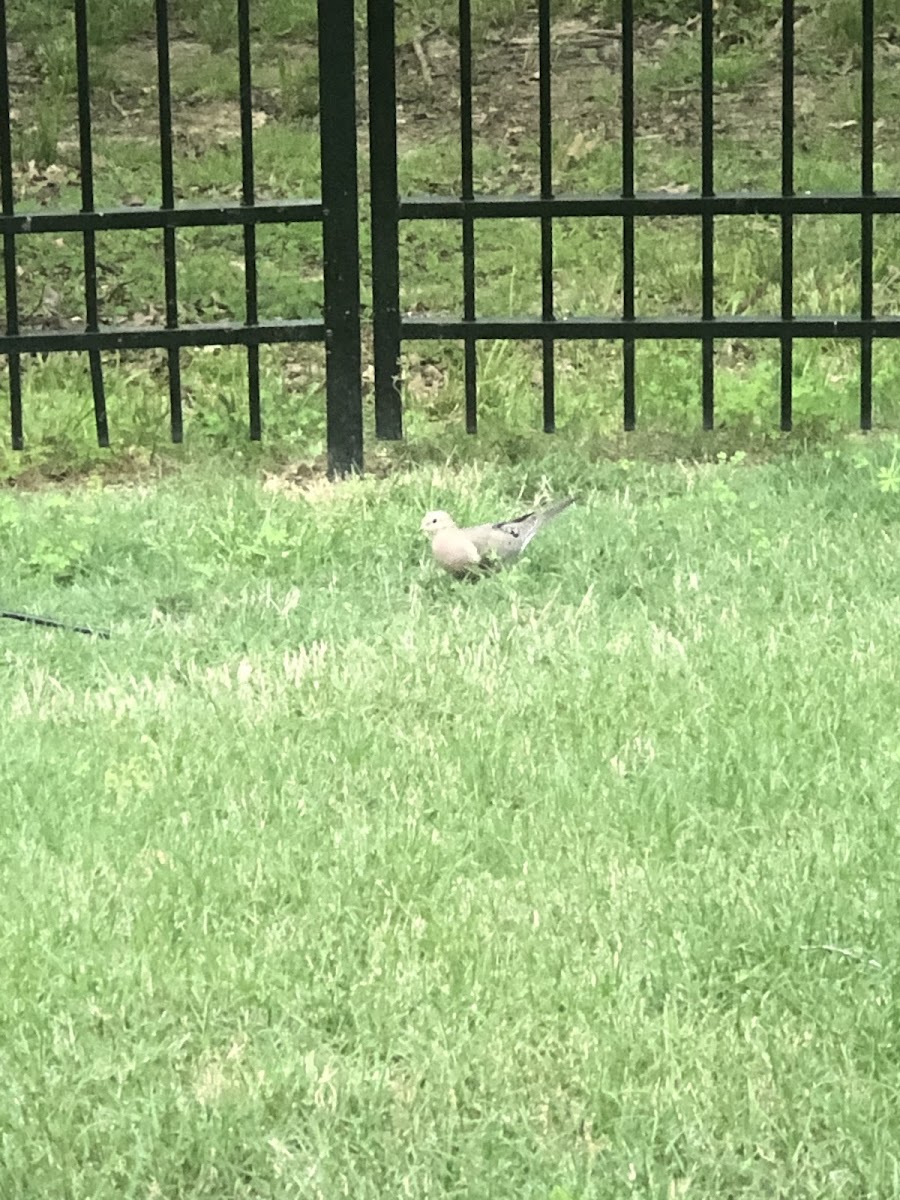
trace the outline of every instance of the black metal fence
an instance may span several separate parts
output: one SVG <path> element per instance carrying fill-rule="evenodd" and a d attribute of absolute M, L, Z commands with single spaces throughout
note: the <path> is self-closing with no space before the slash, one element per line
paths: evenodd
<path fill-rule="evenodd" d="M 246 346 L 248 365 L 248 419 L 251 439 L 261 438 L 259 347 L 264 344 L 324 341 L 326 350 L 326 393 L 329 465 L 337 474 L 360 467 L 362 460 L 359 252 L 353 0 L 318 0 L 319 103 L 321 138 L 321 200 L 255 200 L 251 75 L 250 0 L 237 0 L 241 142 L 241 197 L 239 203 L 176 203 L 173 176 L 173 128 L 170 79 L 169 0 L 155 0 L 157 53 L 161 206 L 122 207 L 97 211 L 94 200 L 94 157 L 92 148 L 88 0 L 74 0 L 81 194 L 81 211 L 15 211 L 14 196 L 6 0 L 0 0 L 0 226 L 2 232 L 7 326 L 0 339 L 0 353 L 8 358 L 12 447 L 23 448 L 22 355 L 60 351 L 88 351 L 97 435 L 101 447 L 110 444 L 101 352 L 162 347 L 167 351 L 171 436 L 178 443 L 183 435 L 180 349 L 212 345 Z M 245 321 L 179 324 L 176 231 L 190 226 L 242 226 L 244 230 Z M 321 319 L 260 320 L 258 312 L 256 230 L 261 223 L 320 222 L 324 262 L 324 305 Z M 108 230 L 161 230 L 164 266 L 165 326 L 102 326 L 98 303 L 96 233 Z M 70 232 L 82 234 L 86 323 L 76 330 L 34 330 L 21 328 L 17 284 L 17 238 Z"/>
<path fill-rule="evenodd" d="M 874 192 L 874 0 L 862 0 L 860 185 L 857 193 L 796 193 L 794 185 L 794 2 L 783 0 L 782 33 L 781 191 L 716 193 L 714 169 L 714 0 L 700 0 L 701 190 L 693 194 L 635 192 L 634 0 L 621 2 L 621 190 L 614 194 L 555 195 L 552 175 L 551 0 L 537 0 L 539 83 L 540 193 L 532 196 L 476 196 L 473 183 L 473 54 L 470 0 L 459 0 L 460 35 L 459 58 L 461 195 L 453 196 L 397 197 L 397 168 L 394 0 L 368 0 L 375 364 L 377 430 L 383 438 L 401 435 L 400 350 L 403 339 L 459 339 L 464 344 L 466 425 L 473 433 L 477 427 L 476 344 L 481 339 L 540 340 L 543 348 L 543 425 L 549 433 L 556 425 L 554 345 L 564 339 L 614 339 L 623 343 L 623 427 L 635 428 L 635 344 L 643 339 L 696 339 L 702 345 L 702 423 L 707 430 L 714 425 L 714 348 L 717 338 L 777 338 L 781 348 L 781 429 L 792 429 L 792 352 L 794 339 L 843 336 L 859 339 L 861 350 L 860 425 L 867 430 L 872 424 L 872 339 L 900 336 L 900 315 L 873 316 L 873 215 L 900 212 L 900 193 Z M 853 214 L 860 218 L 860 310 L 858 315 L 810 316 L 795 314 L 793 300 L 793 218 L 801 214 Z M 622 312 L 588 317 L 557 317 L 554 307 L 553 220 L 568 217 L 618 217 L 622 223 Z M 774 316 L 716 315 L 714 304 L 714 221 L 719 215 L 777 215 L 781 224 L 781 311 Z M 638 316 L 635 312 L 635 217 L 698 216 L 701 222 L 702 291 L 698 315 Z M 476 309 L 474 221 L 499 218 L 539 218 L 541 233 L 541 313 L 534 317 L 480 317 Z M 401 314 L 399 298 L 399 224 L 424 219 L 456 220 L 462 223 L 463 312 L 459 318 Z"/>
<path fill-rule="evenodd" d="M 551 0 L 537 0 L 540 187 L 536 196 L 476 195 L 473 162 L 473 48 L 470 0 L 459 0 L 460 195 L 401 197 L 398 190 L 395 0 L 367 0 L 372 252 L 372 320 L 376 435 L 388 439 L 402 436 L 401 347 L 404 340 L 456 339 L 464 345 L 466 428 L 477 429 L 477 343 L 483 339 L 537 340 L 542 344 L 543 426 L 550 433 L 556 423 L 555 347 L 563 339 L 612 339 L 623 344 L 623 427 L 635 428 L 635 343 L 647 339 L 695 339 L 702 346 L 702 424 L 714 427 L 714 342 L 724 338 L 775 338 L 781 351 L 781 428 L 792 426 L 792 356 L 794 339 L 842 336 L 858 339 L 861 353 L 860 425 L 872 427 L 872 339 L 900 336 L 900 316 L 873 314 L 873 219 L 876 214 L 900 214 L 900 193 L 874 191 L 874 0 L 862 0 L 860 181 L 858 192 L 797 194 L 794 185 L 794 2 L 784 0 L 782 29 L 781 191 L 715 192 L 714 140 L 714 0 L 701 0 L 701 188 L 697 193 L 635 192 L 634 0 L 621 2 L 621 187 L 614 194 L 555 194 L 552 157 Z M 244 345 L 248 356 L 250 437 L 260 438 L 259 345 L 280 342 L 325 341 L 329 469 L 338 473 L 362 467 L 360 283 L 353 0 L 318 0 L 322 199 L 255 201 L 249 0 L 237 0 L 242 161 L 239 204 L 177 204 L 174 196 L 168 0 L 155 0 L 162 204 L 97 211 L 94 203 L 87 0 L 75 0 L 81 193 L 80 212 L 15 212 L 5 0 L 0 2 L 0 226 L 3 236 L 6 318 L 0 353 L 8 357 L 12 444 L 23 446 L 21 355 L 60 350 L 88 351 L 98 440 L 107 445 L 108 433 L 101 351 L 158 347 L 167 350 L 172 438 L 181 441 L 183 426 L 179 350 L 192 345 Z M 860 308 L 857 315 L 797 315 L 793 299 L 793 218 L 803 214 L 852 214 L 860 220 Z M 580 217 L 619 217 L 622 230 L 622 312 L 586 317 L 558 317 L 553 297 L 554 219 Z M 781 306 L 773 316 L 716 315 L 714 300 L 714 222 L 726 215 L 776 215 L 781 223 Z M 635 218 L 662 216 L 700 217 L 702 271 L 701 311 L 695 315 L 640 316 L 635 313 Z M 245 321 L 179 325 L 176 229 L 199 225 L 243 227 L 246 289 Z M 98 309 L 95 234 L 114 229 L 161 230 L 167 318 L 163 327 L 103 327 Z M 323 231 L 324 309 L 321 319 L 266 321 L 258 319 L 256 227 L 267 222 L 320 222 Z M 83 235 L 85 328 L 31 331 L 20 327 L 16 280 L 17 238 L 64 231 Z M 478 316 L 476 298 L 475 221 L 498 218 L 538 218 L 541 232 L 541 312 L 535 316 Z M 403 314 L 400 302 L 400 222 L 439 219 L 461 223 L 463 304 L 459 317 Z"/>

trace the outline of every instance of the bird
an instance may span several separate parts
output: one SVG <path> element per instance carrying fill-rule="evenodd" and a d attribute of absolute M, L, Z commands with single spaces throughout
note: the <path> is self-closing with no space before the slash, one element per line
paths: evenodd
<path fill-rule="evenodd" d="M 421 530 L 431 541 L 432 555 L 442 568 L 458 578 L 473 577 L 516 560 L 535 535 L 546 525 L 574 502 L 574 497 L 568 497 L 541 509 L 537 509 L 506 521 L 459 528 L 448 512 L 438 510 L 426 513 L 421 523 Z"/>

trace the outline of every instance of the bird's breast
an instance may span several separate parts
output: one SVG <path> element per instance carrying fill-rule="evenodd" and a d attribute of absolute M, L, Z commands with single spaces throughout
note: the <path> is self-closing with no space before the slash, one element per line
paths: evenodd
<path fill-rule="evenodd" d="M 432 548 L 435 559 L 447 570 L 453 572 L 461 572 L 480 562 L 481 556 L 473 542 L 456 530 L 439 532 L 432 540 Z"/>

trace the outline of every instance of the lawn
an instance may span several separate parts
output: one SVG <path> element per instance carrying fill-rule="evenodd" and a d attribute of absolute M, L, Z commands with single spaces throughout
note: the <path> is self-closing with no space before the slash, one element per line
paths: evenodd
<path fill-rule="evenodd" d="M 898 620 L 898 447 L 890 441 L 845 442 L 764 462 L 739 454 L 704 464 L 589 460 L 561 437 L 517 464 L 417 465 L 339 485 L 215 461 L 140 484 L 0 493 L 0 603 L 111 627 L 109 642 L 1 622 L 4 727 L 0 774 L 0 959 L 0 1195 L 26 1200 L 238 1200 L 391 1196 L 590 1200 L 618 1197 L 891 1198 L 898 1194 L 900 886 L 896 802 L 900 780 Z M 417 530 L 422 510 L 442 506 L 466 520 L 513 513 L 543 495 L 580 498 L 511 571 L 471 586 L 438 575 Z"/>
<path fill-rule="evenodd" d="M 858 347 L 843 341 L 798 343 L 794 354 L 796 435 L 778 436 L 778 346 L 738 339 L 717 345 L 717 433 L 700 435 L 700 352 L 694 344 L 638 346 L 638 435 L 621 436 L 621 347 L 579 343 L 557 348 L 559 435 L 540 436 L 539 346 L 488 343 L 479 347 L 480 435 L 463 438 L 460 346 L 405 347 L 406 444 L 367 447 L 368 476 L 329 484 L 316 467 L 325 440 L 322 349 L 284 346 L 261 353 L 265 446 L 246 446 L 245 357 L 217 349 L 183 353 L 187 446 L 169 448 L 164 356 L 158 352 L 105 357 L 113 450 L 97 451 L 84 356 L 54 355 L 24 364 L 25 454 L 1 444 L 0 604 L 111 630 L 109 641 L 0 621 L 3 738 L 0 759 L 0 1197 L 18 1200 L 426 1200 L 719 1200 L 894 1200 L 900 1192 L 900 875 L 896 807 L 900 773 L 897 545 L 900 534 L 900 346 L 875 345 L 875 437 L 857 438 Z M 10 8 L 16 206 L 79 207 L 72 31 L 66 3 Z M 98 206 L 160 201 L 152 4 L 91 0 Z M 184 0 L 171 29 L 177 199 L 234 199 L 240 176 L 233 0 Z M 612 2 L 554 4 L 554 184 L 561 192 L 620 188 L 619 53 Z M 254 0 L 254 139 L 259 197 L 316 196 L 319 186 L 313 5 L 307 0 Z M 779 187 L 778 4 L 716 7 L 716 188 Z M 636 2 L 637 187 L 684 190 L 699 183 L 698 31 L 683 0 Z M 859 187 L 859 4 L 827 0 L 797 22 L 797 190 Z M 536 190 L 535 23 L 524 0 L 476 1 L 476 190 L 489 194 Z M 410 0 L 399 12 L 400 176 L 403 193 L 458 190 L 454 5 Z M 442 506 L 464 521 L 513 515 L 538 500 L 573 493 L 579 500 L 510 571 L 471 585 L 440 575 L 417 528 L 423 511 Z M 621 311 L 621 228 L 616 221 L 555 221 L 554 283 L 560 315 Z M 859 221 L 840 216 L 795 220 L 795 311 L 852 312 L 859 308 Z M 764 217 L 716 221 L 716 312 L 779 311 L 780 230 Z M 639 314 L 699 311 L 698 220 L 636 220 Z M 244 317 L 240 231 L 192 229 L 178 233 L 180 321 Z M 79 238 L 18 238 L 19 296 L 27 328 L 76 326 L 84 318 Z M 538 309 L 539 232 L 534 222 L 478 222 L 478 312 L 527 313 Z M 161 237 L 98 235 L 101 318 L 111 324 L 162 320 Z M 321 244 L 314 229 L 259 230 L 261 315 L 315 316 L 321 304 Z M 458 225 L 425 221 L 402 229 L 403 307 L 427 314 L 458 311 L 462 284 Z M 884 4 L 877 10 L 875 187 L 897 188 L 900 112 L 895 21 Z M 896 313 L 900 222 L 875 220 L 875 310 Z"/>

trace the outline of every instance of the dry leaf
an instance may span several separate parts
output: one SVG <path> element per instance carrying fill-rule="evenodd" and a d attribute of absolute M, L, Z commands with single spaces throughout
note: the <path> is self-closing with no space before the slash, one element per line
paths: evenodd
<path fill-rule="evenodd" d="M 589 139 L 579 130 L 565 151 L 567 160 L 579 162 L 589 154 L 597 147 L 598 143 L 597 138 Z"/>

